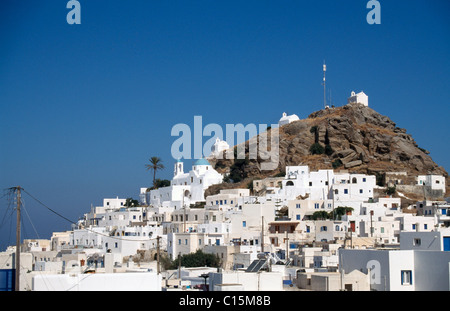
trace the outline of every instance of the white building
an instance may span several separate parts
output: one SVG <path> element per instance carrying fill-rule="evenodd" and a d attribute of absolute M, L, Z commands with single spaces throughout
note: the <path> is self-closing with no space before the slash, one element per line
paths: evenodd
<path fill-rule="evenodd" d="M 183 162 L 179 161 L 174 165 L 174 175 L 170 186 L 161 188 L 147 192 L 150 204 L 154 206 L 164 206 L 173 207 L 177 209 L 183 208 L 183 206 L 188 206 L 197 202 L 205 202 L 204 193 L 207 188 L 212 185 L 221 183 L 223 180 L 223 176 L 216 171 L 206 159 L 200 159 L 193 164 L 192 169 L 189 173 L 184 173 Z"/>
<path fill-rule="evenodd" d="M 368 106 L 368 96 L 363 92 L 357 93 L 357 94 L 353 91 L 352 90 L 351 95 L 348 99 L 348 104 L 352 104 L 357 103 L 365 105 L 363 106 Z"/>
<path fill-rule="evenodd" d="M 432 190 L 441 190 L 445 193 L 446 189 L 445 182 L 445 177 L 441 175 L 433 175 L 429 174 L 431 175 L 421 175 L 417 176 L 416 180 L 416 184 L 419 185 L 423 185 L 430 186 Z"/>
<path fill-rule="evenodd" d="M 257 273 L 238 271 L 224 271 L 219 273 L 209 273 L 209 289 L 212 291 L 237 290 L 242 291 L 279 291 L 283 290 L 283 275 L 279 272 L 265 272 Z"/>
<path fill-rule="evenodd" d="M 223 159 L 221 158 L 226 158 L 224 151 L 228 150 L 230 148 L 229 144 L 225 141 L 221 140 L 220 138 L 216 138 L 216 140 L 214 144 L 211 149 L 212 153 L 211 155 L 216 158 Z"/>
<path fill-rule="evenodd" d="M 445 228 L 438 231 L 422 232 L 400 232 L 400 248 L 406 250 L 427 250 L 446 251 L 450 251 L 450 228 Z"/>
<path fill-rule="evenodd" d="M 449 273 L 450 252 L 426 250 L 367 250 L 339 249 L 339 266 L 346 273 L 354 270 L 358 270 L 364 273 L 370 273 L 371 281 L 371 290 L 384 291 L 446 291 L 450 290 L 450 271 Z"/>
<path fill-rule="evenodd" d="M 57 274 L 53 275 L 43 274 L 38 274 L 33 277 L 32 290 L 35 291 L 161 291 L 161 275 L 154 272 L 129 272 L 127 273 L 108 273 L 74 274 Z"/>
<path fill-rule="evenodd" d="M 300 120 L 299 119 L 299 118 L 296 114 L 290 115 L 286 115 L 288 114 L 284 112 L 278 123 L 279 126 L 284 126 L 282 125 L 288 124 L 292 122 Z"/>

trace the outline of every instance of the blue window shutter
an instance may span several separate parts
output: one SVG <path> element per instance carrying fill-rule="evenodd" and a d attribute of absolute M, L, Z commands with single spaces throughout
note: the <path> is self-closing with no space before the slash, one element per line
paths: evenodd
<path fill-rule="evenodd" d="M 414 284 L 412 282 L 412 272 L 411 270 L 409 274 L 410 276 L 410 285 Z"/>
<path fill-rule="evenodd" d="M 403 286 L 404 280 L 404 271 L 401 271 L 401 283 Z"/>

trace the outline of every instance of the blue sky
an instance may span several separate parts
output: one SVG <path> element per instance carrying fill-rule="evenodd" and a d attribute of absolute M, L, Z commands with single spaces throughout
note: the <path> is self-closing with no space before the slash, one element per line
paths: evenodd
<path fill-rule="evenodd" d="M 412 134 L 419 146 L 430 151 L 433 160 L 448 171 L 450 167 L 448 137 L 450 50 L 450 5 L 448 1 L 381 1 L 381 25 L 368 25 L 366 1 L 119 1 L 81 0 L 81 25 L 67 25 L 67 1 L 26 1 L 2 0 L 0 7 L 0 189 L 19 185 L 53 209 L 70 219 L 77 219 L 108 197 L 138 197 L 139 188 L 151 185 L 152 174 L 143 167 L 150 156 L 160 156 L 167 167 L 158 177 L 170 179 L 173 165 L 170 149 L 176 138 L 171 136 L 171 128 L 178 123 L 193 125 L 194 115 L 202 115 L 204 124 L 275 124 L 284 111 L 304 117 L 323 107 L 322 62 L 328 63 L 327 82 L 335 106 L 343 105 L 352 90 L 365 92 L 373 109 L 385 115 Z M 25 206 L 31 220 L 24 218 L 27 237 L 49 238 L 52 232 L 70 229 L 69 224 L 24 195 Z M 0 228 L 0 249 L 15 242 L 6 201 L 3 197 L 0 207 L 0 217 L 5 220 Z"/>

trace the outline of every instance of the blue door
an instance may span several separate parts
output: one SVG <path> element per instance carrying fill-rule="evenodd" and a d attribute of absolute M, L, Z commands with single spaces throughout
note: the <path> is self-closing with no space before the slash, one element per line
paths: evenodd
<path fill-rule="evenodd" d="M 444 247 L 444 251 L 450 251 L 450 237 L 444 237 L 443 240 Z"/>
<path fill-rule="evenodd" d="M 0 291 L 13 291 L 15 287 L 15 269 L 0 269 Z"/>

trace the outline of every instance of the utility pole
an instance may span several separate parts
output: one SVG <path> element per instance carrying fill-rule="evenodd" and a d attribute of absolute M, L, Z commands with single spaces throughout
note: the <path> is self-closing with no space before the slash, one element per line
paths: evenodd
<path fill-rule="evenodd" d="M 179 252 L 178 257 L 178 277 L 181 281 L 181 252 Z"/>
<path fill-rule="evenodd" d="M 160 266 L 160 241 L 161 237 L 159 236 L 157 236 L 157 274 L 159 275 L 161 271 Z"/>
<path fill-rule="evenodd" d="M 288 233 L 288 229 L 286 229 L 285 234 L 285 242 L 286 252 L 285 257 L 286 263 L 288 263 L 289 255 L 289 242 Z"/>
<path fill-rule="evenodd" d="M 182 199 L 183 203 L 182 202 L 183 206 L 183 232 L 186 233 L 186 210 L 184 202 L 184 198 L 185 194 L 183 190 L 183 201 Z"/>
<path fill-rule="evenodd" d="M 264 216 L 262 216 L 261 227 L 261 252 L 264 253 Z"/>
<path fill-rule="evenodd" d="M 373 214 L 373 210 L 371 210 L 370 213 L 370 225 L 371 223 L 370 232 L 370 236 L 373 237 L 373 230 L 374 232 L 373 227 L 373 219 L 372 221 Z"/>
<path fill-rule="evenodd" d="M 17 193 L 17 205 L 16 212 L 17 216 L 16 235 L 16 239 L 15 270 L 15 291 L 20 291 L 20 250 L 21 240 L 20 223 L 21 217 L 20 213 L 21 197 L 21 188 L 22 187 L 18 186 L 13 188 Z"/>

